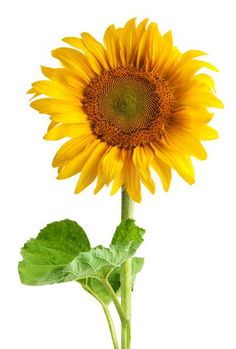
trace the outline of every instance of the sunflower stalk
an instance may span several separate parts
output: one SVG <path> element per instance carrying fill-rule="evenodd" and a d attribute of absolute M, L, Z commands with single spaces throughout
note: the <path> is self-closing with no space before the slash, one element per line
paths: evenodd
<path fill-rule="evenodd" d="M 101 305 L 105 315 L 108 325 L 110 332 L 113 345 L 114 349 L 119 349 L 119 346 L 115 328 L 113 320 L 108 307 L 88 286 L 84 285 L 83 288 L 95 298 Z"/>
<path fill-rule="evenodd" d="M 121 305 L 123 310 L 126 317 L 126 322 L 122 321 L 121 328 L 121 349 L 130 349 L 131 341 L 131 304 L 132 282 L 132 258 L 128 258 L 121 266 L 121 278 L 120 276 L 121 284 Z M 125 220 L 129 218 L 132 218 L 133 214 L 133 200 L 129 196 L 125 188 L 123 186 L 122 191 L 121 220 Z"/>

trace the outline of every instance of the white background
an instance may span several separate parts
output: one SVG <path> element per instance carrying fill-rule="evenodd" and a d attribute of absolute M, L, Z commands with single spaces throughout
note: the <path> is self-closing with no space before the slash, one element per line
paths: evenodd
<path fill-rule="evenodd" d="M 107 188 L 94 197 L 91 188 L 77 196 L 73 194 L 76 178 L 60 181 L 55 180 L 56 170 L 51 168 L 51 160 L 59 144 L 41 140 L 49 121 L 47 116 L 40 115 L 29 107 L 28 97 L 25 93 L 31 82 L 41 78 L 40 65 L 56 65 L 50 56 L 50 50 L 61 45 L 60 39 L 65 36 L 75 36 L 84 31 L 91 32 L 100 40 L 106 27 L 112 23 L 121 26 L 132 16 L 142 20 L 145 16 L 158 23 L 162 32 L 173 29 L 175 43 L 181 50 L 200 49 L 209 53 L 209 60 L 221 70 L 215 75 L 218 96 L 224 101 L 225 109 L 217 111 L 212 125 L 219 130 L 220 139 L 206 144 L 209 158 L 206 162 L 193 161 L 196 168 L 196 185 L 189 186 L 175 174 L 169 193 L 164 193 L 157 178 L 157 193 L 153 196 L 144 190 L 142 204 L 136 205 L 135 216 L 138 224 L 147 229 L 145 241 L 139 253 L 146 260 L 143 272 L 138 276 L 133 299 L 133 349 L 157 348 L 162 349 L 236 349 L 236 226 L 235 222 L 236 174 L 236 123 L 235 103 L 236 99 L 235 48 L 235 18 L 234 1 L 200 0 L 126 1 L 82 1 L 78 0 L 50 1 L 2 1 L 0 11 L 1 39 L 0 70 L 1 100 L 0 104 L 1 120 L 0 140 L 1 144 L 1 212 L 0 257 L 1 274 L 0 278 L 1 326 L 0 347 L 4 349 L 45 349 L 112 348 L 104 316 L 98 304 L 75 283 L 40 287 L 29 287 L 21 285 L 17 273 L 17 263 L 20 258 L 19 249 L 27 239 L 36 235 L 48 222 L 65 218 L 77 220 L 88 233 L 93 245 L 109 243 L 113 230 L 119 222 L 120 196 L 110 197 Z"/>

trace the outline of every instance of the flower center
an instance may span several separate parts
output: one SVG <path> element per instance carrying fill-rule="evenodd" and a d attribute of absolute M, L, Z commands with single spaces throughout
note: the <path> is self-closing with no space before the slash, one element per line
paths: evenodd
<path fill-rule="evenodd" d="M 83 107 L 89 119 L 92 130 L 97 137 L 111 145 L 115 145 L 126 148 L 131 148 L 141 144 L 149 143 L 155 140 L 160 139 L 168 120 L 173 102 L 173 95 L 171 90 L 165 81 L 159 77 L 139 69 L 128 67 L 124 67 L 105 72 L 91 81 L 89 85 L 85 88 L 83 102 Z"/>
<path fill-rule="evenodd" d="M 139 111 L 142 106 L 135 91 L 130 90 L 128 89 L 124 89 L 124 91 L 119 91 L 112 102 L 111 106 L 114 112 L 119 114 L 128 119 L 131 118 L 135 118 L 136 115 Z"/>

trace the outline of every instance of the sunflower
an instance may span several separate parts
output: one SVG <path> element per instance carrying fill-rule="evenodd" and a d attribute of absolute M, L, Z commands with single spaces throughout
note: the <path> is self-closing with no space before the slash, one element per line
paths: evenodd
<path fill-rule="evenodd" d="M 116 193 L 121 186 L 125 187 L 130 197 L 137 202 L 141 202 L 141 183 L 154 193 L 156 188 L 151 175 L 156 172 L 160 178 L 165 192 L 170 187 L 172 168 L 186 181 L 190 184 L 194 183 L 194 171 L 191 159 L 192 155 L 201 160 L 206 159 L 207 155 L 201 141 L 217 138 L 217 132 L 208 125 L 214 114 L 207 109 L 212 107 L 221 108 L 223 103 L 214 95 L 214 82 L 208 74 L 198 72 L 202 68 L 218 71 L 215 67 L 207 62 L 195 58 L 205 55 L 203 51 L 193 50 L 182 53 L 173 45 L 171 32 L 161 35 L 156 23 L 150 23 L 145 19 L 137 25 L 135 19 L 130 19 L 123 28 L 116 28 L 112 24 L 105 32 L 103 45 L 88 33 L 82 33 L 80 37 L 67 37 L 62 40 L 72 47 L 56 48 L 51 55 L 59 60 L 62 67 L 58 68 L 41 67 L 47 79 L 35 82 L 29 92 L 34 94 L 31 106 L 41 113 L 50 115 L 51 122 L 44 138 L 48 140 L 68 139 L 60 148 L 53 159 L 53 167 L 58 167 L 58 179 L 64 179 L 80 173 L 75 192 L 79 193 L 96 179 L 95 194 L 103 187 L 112 183 L 111 194 Z"/>

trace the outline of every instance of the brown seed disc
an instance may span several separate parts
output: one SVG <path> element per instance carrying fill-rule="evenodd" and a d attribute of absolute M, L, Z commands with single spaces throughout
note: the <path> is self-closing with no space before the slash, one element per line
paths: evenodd
<path fill-rule="evenodd" d="M 93 79 L 85 89 L 83 101 L 83 107 L 88 117 L 93 131 L 96 136 L 110 145 L 128 148 L 132 148 L 138 145 L 149 143 L 161 138 L 169 117 L 173 103 L 173 95 L 171 90 L 166 81 L 152 74 L 136 68 L 126 67 L 122 67 L 109 71 L 107 71 Z"/>

